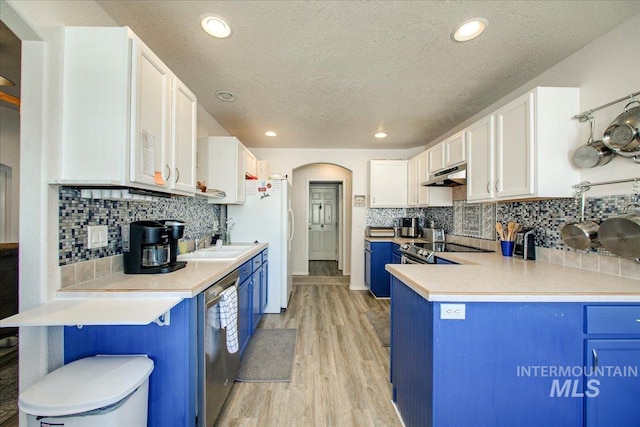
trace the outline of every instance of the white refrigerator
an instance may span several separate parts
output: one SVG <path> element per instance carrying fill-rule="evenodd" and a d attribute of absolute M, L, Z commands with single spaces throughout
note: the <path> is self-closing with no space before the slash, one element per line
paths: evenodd
<path fill-rule="evenodd" d="M 235 224 L 231 232 L 231 242 L 265 242 L 269 243 L 268 276 L 268 300 L 264 313 L 279 313 L 287 307 L 292 290 L 291 259 L 291 244 L 293 237 L 293 212 L 291 208 L 291 186 L 287 180 L 246 180 L 246 199 L 244 205 L 227 205 L 227 217 Z"/>

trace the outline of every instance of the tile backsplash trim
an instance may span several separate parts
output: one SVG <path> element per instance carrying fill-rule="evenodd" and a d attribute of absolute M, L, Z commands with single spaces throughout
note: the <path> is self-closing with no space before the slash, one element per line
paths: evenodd
<path fill-rule="evenodd" d="M 122 254 L 121 226 L 140 220 L 175 219 L 186 222 L 184 239 L 191 240 L 206 234 L 212 234 L 214 221 L 220 221 L 220 206 L 211 204 L 204 198 L 177 196 L 156 201 L 131 201 L 82 198 L 80 190 L 61 186 L 59 193 L 59 266 L 113 256 Z M 108 246 L 101 248 L 87 249 L 87 226 L 108 225 Z"/>

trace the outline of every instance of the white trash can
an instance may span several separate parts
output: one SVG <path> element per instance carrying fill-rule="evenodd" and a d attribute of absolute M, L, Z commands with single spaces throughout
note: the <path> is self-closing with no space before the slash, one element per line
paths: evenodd
<path fill-rule="evenodd" d="M 147 426 L 148 391 L 149 377 L 154 367 L 153 361 L 145 355 L 98 355 L 74 361 L 50 373 L 20 394 L 18 403 L 20 408 L 27 414 L 28 427 L 42 427 L 51 425 L 69 427 L 143 427 Z"/>

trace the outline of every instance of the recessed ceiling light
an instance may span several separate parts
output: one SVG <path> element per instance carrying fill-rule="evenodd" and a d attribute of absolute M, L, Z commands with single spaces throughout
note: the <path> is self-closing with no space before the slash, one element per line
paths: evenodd
<path fill-rule="evenodd" d="M 235 101 L 236 98 L 234 94 L 228 91 L 222 90 L 220 90 L 214 93 L 221 100 L 227 102 L 231 102 Z"/>
<path fill-rule="evenodd" d="M 379 139 L 386 138 L 388 136 L 386 132 L 378 132 L 374 134 L 374 137 Z"/>
<path fill-rule="evenodd" d="M 474 18 L 464 22 L 456 28 L 453 32 L 451 36 L 453 40 L 459 42 L 463 42 L 471 40 L 477 37 L 485 30 L 488 25 L 488 21 L 484 18 Z"/>
<path fill-rule="evenodd" d="M 269 131 L 265 132 L 265 135 L 269 137 L 273 137 L 277 136 L 277 133 L 274 131 Z"/>
<path fill-rule="evenodd" d="M 214 37 L 219 38 L 225 38 L 229 36 L 231 32 L 230 27 L 222 18 L 215 16 L 211 15 L 207 15 L 202 18 L 201 23 L 202 28 L 209 34 Z"/>

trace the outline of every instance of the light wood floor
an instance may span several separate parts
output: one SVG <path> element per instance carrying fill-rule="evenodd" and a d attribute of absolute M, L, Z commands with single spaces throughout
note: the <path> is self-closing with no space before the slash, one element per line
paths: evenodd
<path fill-rule="evenodd" d="M 306 284 L 294 286 L 290 306 L 284 314 L 266 314 L 259 326 L 263 328 L 297 328 L 298 332 L 293 381 L 288 383 L 235 383 L 226 405 L 219 417 L 216 426 L 328 426 L 401 426 L 391 403 L 391 386 L 389 382 L 389 349 L 381 346 L 371 326 L 363 315 L 367 311 L 389 311 L 389 300 L 375 300 L 367 291 L 350 291 L 348 286 L 327 286 Z"/>
<path fill-rule="evenodd" d="M 338 261 L 309 261 L 309 276 L 340 276 L 343 274 L 341 270 L 338 270 Z"/>

